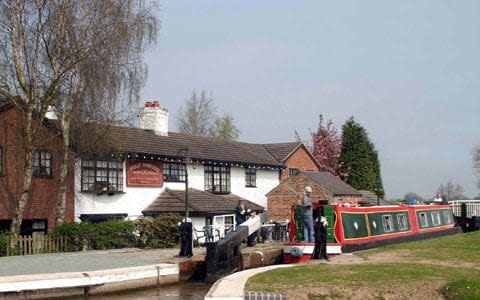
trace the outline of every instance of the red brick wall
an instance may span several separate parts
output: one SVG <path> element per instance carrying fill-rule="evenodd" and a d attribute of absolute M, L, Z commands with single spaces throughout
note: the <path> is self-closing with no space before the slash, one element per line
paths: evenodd
<path fill-rule="evenodd" d="M 321 186 L 302 175 L 291 177 L 281 182 L 278 187 L 267 195 L 267 210 L 269 219 L 278 222 L 284 222 L 290 218 L 290 209 L 296 202 L 297 197 L 303 198 L 304 188 L 309 185 L 312 189 L 311 199 L 314 204 L 320 201 L 328 201 L 330 204 L 334 198 L 334 195 Z M 353 206 L 356 206 L 361 199 L 361 196 L 349 195 L 335 196 L 335 198 L 341 198 L 341 203 L 349 203 Z"/>
<path fill-rule="evenodd" d="M 277 189 L 267 194 L 267 210 L 269 219 L 278 222 L 284 222 L 289 219 L 291 206 L 295 204 L 297 197 L 302 198 L 305 186 L 310 186 L 312 190 L 311 198 L 313 203 L 317 203 L 321 200 L 332 201 L 333 195 L 322 187 L 316 184 L 301 174 L 297 176 L 291 177 L 281 182 Z"/>
<path fill-rule="evenodd" d="M 22 123 L 20 114 L 14 109 L 10 109 L 5 111 L 0 111 L 0 145 L 3 149 L 4 159 L 4 173 L 0 178 L 0 220 L 8 220 L 12 218 L 16 201 L 19 197 L 22 186 L 24 173 L 24 162 L 22 159 L 22 148 L 23 142 L 21 132 Z M 40 124 L 35 142 L 35 148 L 47 151 L 52 154 L 52 178 L 32 178 L 31 198 L 24 212 L 24 219 L 46 219 L 48 223 L 48 230 L 51 231 L 55 226 L 56 221 L 59 174 L 59 170 L 61 159 L 61 138 L 57 136 L 54 132 Z M 74 213 L 74 202 L 73 163 L 70 168 L 67 190 L 66 217 L 67 222 L 73 221 Z"/>
<path fill-rule="evenodd" d="M 317 172 L 319 171 L 318 166 L 312 158 L 306 151 L 303 147 L 299 147 L 284 163 L 287 169 L 282 170 L 281 176 L 281 180 L 288 178 L 289 174 L 289 168 L 293 168 L 301 170 L 309 170 Z"/>

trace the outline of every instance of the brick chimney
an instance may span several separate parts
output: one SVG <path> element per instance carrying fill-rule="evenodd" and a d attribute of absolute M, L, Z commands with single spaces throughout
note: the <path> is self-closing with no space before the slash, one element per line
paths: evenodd
<path fill-rule="evenodd" d="M 140 115 L 140 127 L 143 129 L 153 130 L 157 135 L 168 136 L 168 127 L 169 115 L 168 110 L 160 107 L 159 101 L 150 101 L 145 103 L 145 106 L 141 108 Z"/>

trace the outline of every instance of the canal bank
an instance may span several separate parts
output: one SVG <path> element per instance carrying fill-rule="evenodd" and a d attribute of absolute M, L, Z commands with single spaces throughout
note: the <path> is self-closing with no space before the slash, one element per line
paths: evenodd
<path fill-rule="evenodd" d="M 124 249 L 105 251 L 97 251 L 6 257 L 0 258 L 0 299 L 27 299 L 58 298 L 95 295 L 115 292 L 132 289 L 137 289 L 175 284 L 188 280 L 194 276 L 204 272 L 205 248 L 194 248 L 194 256 L 190 258 L 176 258 L 179 249 L 160 249 L 154 250 Z M 244 269 L 251 268 L 277 263 L 281 254 L 281 244 L 271 243 L 269 244 L 260 244 L 256 247 L 243 249 Z"/>

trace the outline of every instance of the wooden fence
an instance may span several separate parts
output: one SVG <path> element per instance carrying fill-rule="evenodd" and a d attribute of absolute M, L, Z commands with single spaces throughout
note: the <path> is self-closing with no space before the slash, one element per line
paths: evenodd
<path fill-rule="evenodd" d="M 68 251 L 68 245 L 66 237 L 55 237 L 48 235 L 34 235 L 32 236 L 20 236 L 16 238 L 12 237 L 10 250 L 7 246 L 7 256 L 16 255 L 27 255 L 47 253 L 58 252 L 64 252 Z"/>

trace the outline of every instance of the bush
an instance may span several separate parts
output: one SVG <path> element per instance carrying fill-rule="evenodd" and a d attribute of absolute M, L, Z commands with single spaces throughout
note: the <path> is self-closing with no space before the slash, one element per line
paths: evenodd
<path fill-rule="evenodd" d="M 10 247 L 10 235 L 7 233 L 0 233 L 0 256 L 6 256 L 8 247 Z"/>
<path fill-rule="evenodd" d="M 135 222 L 131 221 L 121 221 L 114 220 L 98 223 L 91 223 L 87 222 L 77 223 L 67 223 L 57 227 L 54 229 L 53 234 L 57 236 L 67 236 L 69 249 L 70 251 L 93 250 L 116 249 L 114 248 L 137 247 L 137 239 L 134 233 L 135 229 Z"/>
<path fill-rule="evenodd" d="M 173 213 L 168 213 L 154 219 L 144 219 L 138 220 L 137 226 L 139 235 L 139 247 L 144 248 L 167 248 L 176 246 L 178 244 L 180 237 L 180 230 L 178 223 L 182 221 L 182 217 L 180 215 Z"/>
<path fill-rule="evenodd" d="M 66 223 L 54 229 L 53 235 L 67 237 L 69 251 L 100 250 L 134 247 L 145 248 L 164 248 L 176 246 L 179 240 L 180 232 L 178 224 L 182 219 L 178 214 L 169 213 L 161 216 L 155 219 L 143 219 L 135 221 L 122 221 L 114 220 L 98 223 L 91 223 L 87 222 L 77 223 Z M 1 250 L 1 240 L 0 242 L 0 252 Z"/>

